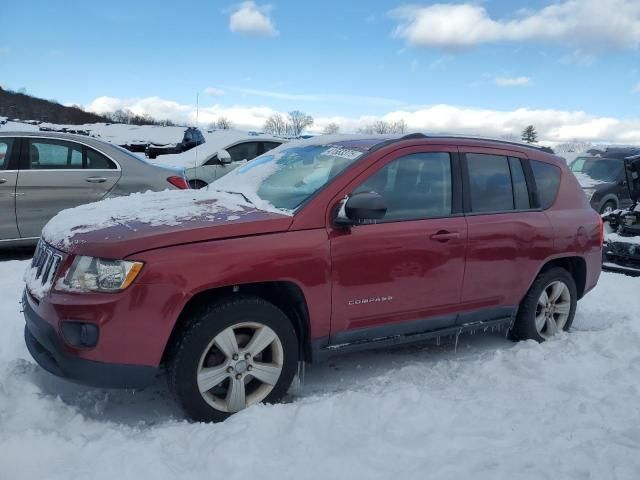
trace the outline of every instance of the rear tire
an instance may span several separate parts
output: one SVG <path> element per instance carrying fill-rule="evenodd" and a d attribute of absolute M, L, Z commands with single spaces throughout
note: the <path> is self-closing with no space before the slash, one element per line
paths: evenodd
<path fill-rule="evenodd" d="M 288 317 L 274 305 L 260 298 L 238 295 L 206 306 L 193 314 L 187 326 L 175 341 L 167 365 L 167 376 L 169 387 L 184 411 L 192 420 L 208 422 L 223 421 L 235 412 L 258 403 L 276 403 L 285 395 L 295 375 L 298 361 L 298 343 L 295 330 Z"/>
<path fill-rule="evenodd" d="M 541 342 L 547 340 L 563 330 L 568 332 L 574 319 L 577 302 L 577 291 L 574 279 L 570 273 L 562 268 L 554 267 L 539 274 L 520 305 L 510 336 L 515 341 L 532 339 Z"/>

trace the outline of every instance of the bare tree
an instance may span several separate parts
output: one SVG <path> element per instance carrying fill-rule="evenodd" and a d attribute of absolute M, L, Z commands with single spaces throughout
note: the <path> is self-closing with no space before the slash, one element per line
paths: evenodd
<path fill-rule="evenodd" d="M 284 136 L 287 132 L 287 125 L 284 119 L 280 114 L 276 113 L 267 118 L 263 128 L 265 132 L 269 133 L 273 135 Z"/>
<path fill-rule="evenodd" d="M 323 130 L 323 134 L 327 135 L 339 133 L 340 129 L 340 127 L 337 123 L 333 122 L 331 122 L 325 126 Z"/>
<path fill-rule="evenodd" d="M 406 133 L 407 129 L 408 128 L 405 120 L 404 119 L 400 119 L 391 123 L 390 129 L 391 133 L 403 134 Z"/>
<path fill-rule="evenodd" d="M 288 113 L 288 128 L 289 132 L 292 137 L 299 137 L 303 130 L 309 126 L 313 125 L 314 121 L 313 117 L 302 112 L 298 110 L 295 110 Z"/>
<path fill-rule="evenodd" d="M 220 117 L 219 117 L 215 123 L 217 129 L 224 130 L 228 130 L 233 128 L 233 123 L 226 117 L 222 116 Z"/>

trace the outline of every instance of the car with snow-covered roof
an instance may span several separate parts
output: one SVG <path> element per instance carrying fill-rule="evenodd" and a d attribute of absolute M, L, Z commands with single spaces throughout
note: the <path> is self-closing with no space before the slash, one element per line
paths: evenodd
<path fill-rule="evenodd" d="M 414 134 L 406 136 L 324 136 L 288 143 L 240 166 L 205 189 L 173 192 L 157 192 L 107 200 L 62 212 L 46 225 L 26 279 L 23 301 L 26 345 L 34 359 L 47 371 L 82 383 L 107 387 L 139 387 L 151 384 L 159 372 L 165 372 L 169 387 L 190 419 L 214 422 L 258 403 L 279 401 L 286 393 L 301 362 L 317 362 L 334 355 L 493 328 L 504 329 L 513 339 L 543 341 L 571 328 L 578 301 L 596 286 L 601 270 L 603 234 L 601 218 L 589 204 L 563 159 L 529 146 L 495 140 Z"/>
<path fill-rule="evenodd" d="M 163 155 L 153 161 L 160 165 L 171 165 L 180 167 L 185 169 L 185 173 L 191 187 L 195 189 L 202 188 L 232 171 L 244 163 L 253 159 L 285 143 L 287 140 L 279 137 L 253 132 L 246 132 L 231 130 L 217 130 L 208 134 L 206 142 L 184 153 Z"/>
<path fill-rule="evenodd" d="M 181 168 L 153 165 L 117 146 L 89 137 L 63 133 L 31 132 L 2 132 L 0 134 L 0 246 L 34 245 L 39 238 L 42 227 L 61 210 L 115 196 L 121 196 L 140 191 L 189 188 Z"/>

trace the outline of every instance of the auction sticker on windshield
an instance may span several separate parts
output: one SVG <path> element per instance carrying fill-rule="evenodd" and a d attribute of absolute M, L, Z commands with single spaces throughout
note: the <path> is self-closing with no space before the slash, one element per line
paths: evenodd
<path fill-rule="evenodd" d="M 333 146 L 321 153 L 324 155 L 331 156 L 348 159 L 349 160 L 354 160 L 361 156 L 364 152 L 357 150 L 341 147 Z"/>

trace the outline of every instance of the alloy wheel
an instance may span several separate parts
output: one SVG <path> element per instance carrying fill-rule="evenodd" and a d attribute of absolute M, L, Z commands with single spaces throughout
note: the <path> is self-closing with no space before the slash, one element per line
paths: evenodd
<path fill-rule="evenodd" d="M 537 303 L 535 321 L 536 330 L 541 337 L 545 339 L 549 339 L 565 328 L 571 311 L 571 293 L 568 286 L 562 281 L 558 280 L 551 283 L 543 289 Z"/>
<path fill-rule="evenodd" d="M 283 366 L 284 356 L 282 343 L 274 331 L 266 325 L 250 322 L 246 322 L 231 326 L 218 333 L 205 349 L 200 358 L 197 373 L 198 388 L 204 400 L 212 407 L 223 412 L 233 413 L 260 402 L 266 398 L 279 380 Z"/>

